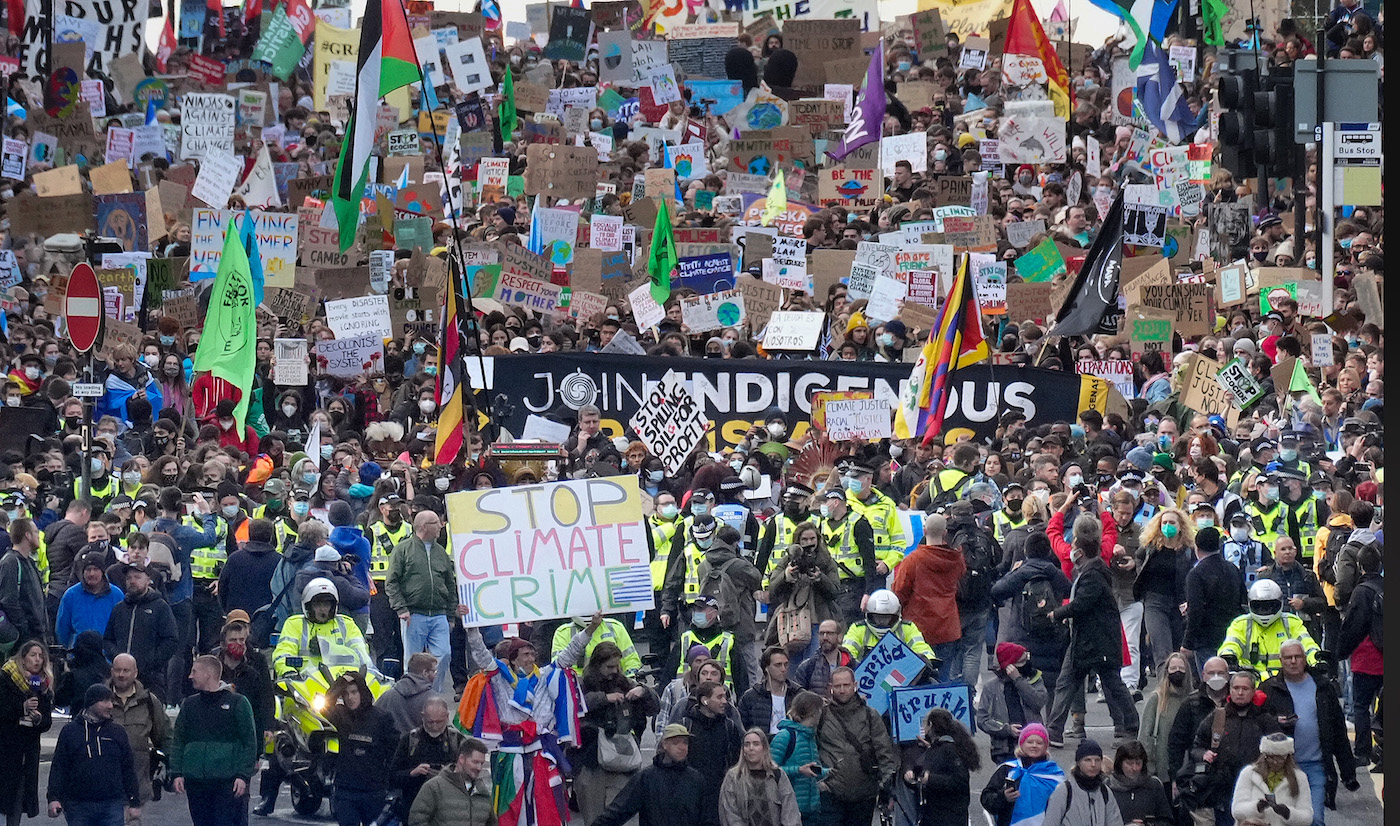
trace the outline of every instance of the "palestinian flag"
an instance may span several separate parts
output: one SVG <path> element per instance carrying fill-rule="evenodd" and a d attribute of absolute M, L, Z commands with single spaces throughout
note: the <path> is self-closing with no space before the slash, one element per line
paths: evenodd
<path fill-rule="evenodd" d="M 359 221 L 360 203 L 367 181 L 368 163 L 375 145 L 376 116 L 380 99 L 396 90 L 423 80 L 402 0 L 369 0 L 363 16 L 356 82 L 356 93 L 334 178 L 332 205 L 339 231 L 341 252 L 353 245 Z"/>

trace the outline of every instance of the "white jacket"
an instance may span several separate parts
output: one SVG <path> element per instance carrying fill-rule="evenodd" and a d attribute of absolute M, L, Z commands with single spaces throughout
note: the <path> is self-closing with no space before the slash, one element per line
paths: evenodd
<path fill-rule="evenodd" d="M 1258 804 L 1269 792 L 1262 775 L 1251 765 L 1242 770 L 1236 784 L 1232 802 L 1232 812 L 1237 824 L 1244 824 L 1248 822 L 1263 823 L 1269 826 L 1308 826 L 1314 818 L 1308 780 L 1303 771 L 1295 767 L 1294 772 L 1298 788 L 1297 795 L 1291 794 L 1290 783 L 1282 782 L 1274 791 L 1276 802 L 1288 807 L 1289 815 L 1287 819 L 1282 818 L 1269 807 L 1261 813 L 1258 809 Z"/>

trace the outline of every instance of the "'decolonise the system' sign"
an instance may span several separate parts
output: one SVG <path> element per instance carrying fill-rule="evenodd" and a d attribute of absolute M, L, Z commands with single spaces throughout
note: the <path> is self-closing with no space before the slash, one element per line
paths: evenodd
<path fill-rule="evenodd" d="M 454 493 L 446 496 L 447 516 L 460 602 L 468 608 L 463 624 L 475 626 L 542 620 L 569 616 L 631 612 L 654 607 L 649 565 L 650 560 L 640 492 L 633 475 Z"/>

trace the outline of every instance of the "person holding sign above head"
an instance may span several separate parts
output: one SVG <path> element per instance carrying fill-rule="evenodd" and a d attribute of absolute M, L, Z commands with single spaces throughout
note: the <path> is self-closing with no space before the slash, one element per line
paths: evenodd
<path fill-rule="evenodd" d="M 497 801 L 502 826 L 561 826 L 568 821 L 567 804 L 562 795 L 563 780 L 558 767 L 564 759 L 562 746 L 578 743 L 581 694 L 572 668 L 581 658 L 588 641 L 603 623 L 602 613 L 595 613 L 587 626 L 575 633 L 568 646 L 551 662 L 539 668 L 534 644 L 517 636 L 503 640 L 493 653 L 486 647 L 479 627 L 469 628 L 466 635 L 470 662 L 480 671 L 467 682 L 456 715 L 470 735 L 496 743 L 491 756 L 491 775 L 500 790 L 514 790 L 510 802 Z"/>

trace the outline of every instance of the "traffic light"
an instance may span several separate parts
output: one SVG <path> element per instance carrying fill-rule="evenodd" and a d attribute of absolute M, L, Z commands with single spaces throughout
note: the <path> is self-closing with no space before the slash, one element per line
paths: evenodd
<path fill-rule="evenodd" d="M 1218 87 L 1221 110 L 1218 132 L 1221 145 L 1223 165 L 1239 180 L 1257 177 L 1259 163 L 1255 151 L 1256 125 L 1256 104 L 1260 87 L 1260 79 L 1257 69 L 1236 67 L 1233 61 L 1226 61 Z"/>
<path fill-rule="evenodd" d="M 1296 144 L 1293 136 L 1294 92 L 1293 66 L 1273 67 L 1270 74 L 1261 79 L 1261 90 L 1254 94 L 1254 122 L 1253 145 L 1255 161 L 1264 168 L 1270 177 L 1291 177 L 1296 174 L 1295 161 Z"/>

